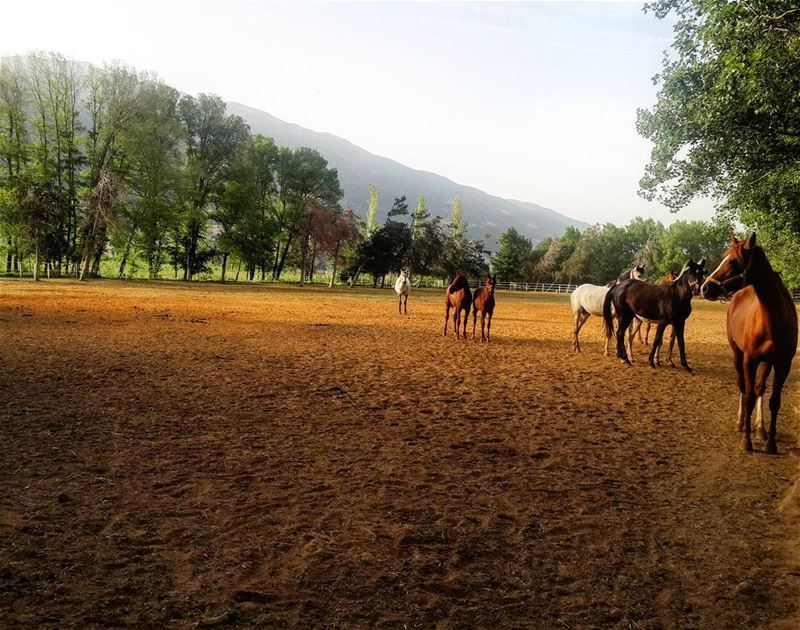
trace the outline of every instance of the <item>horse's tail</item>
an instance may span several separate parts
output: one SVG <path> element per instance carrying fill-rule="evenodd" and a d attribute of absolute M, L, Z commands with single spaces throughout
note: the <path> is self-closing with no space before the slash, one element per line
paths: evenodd
<path fill-rule="evenodd" d="M 607 290 L 603 304 L 603 318 L 606 335 L 607 338 L 612 337 L 614 332 L 613 327 L 612 305 L 614 288 Z"/>

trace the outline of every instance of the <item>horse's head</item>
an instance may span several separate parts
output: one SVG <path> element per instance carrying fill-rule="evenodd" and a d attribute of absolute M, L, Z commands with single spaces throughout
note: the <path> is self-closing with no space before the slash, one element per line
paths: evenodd
<path fill-rule="evenodd" d="M 485 286 L 488 293 L 492 295 L 494 294 L 496 283 L 496 273 L 487 277 Z"/>
<path fill-rule="evenodd" d="M 677 279 L 685 277 L 693 295 L 699 295 L 706 275 L 705 265 L 706 259 L 702 258 L 699 262 L 695 262 L 691 257 L 683 268 Z"/>
<path fill-rule="evenodd" d="M 763 250 L 756 245 L 756 234 L 754 231 L 748 240 L 738 240 L 735 235 L 731 233 L 731 243 L 720 264 L 707 278 L 701 287 L 701 294 L 703 298 L 713 301 L 724 295 L 726 297 L 748 284 L 748 272 L 751 268 L 753 261 L 759 254 L 763 255 Z"/>
<path fill-rule="evenodd" d="M 640 264 L 632 268 L 630 272 L 630 278 L 642 281 L 646 281 L 647 277 L 644 264 Z"/>

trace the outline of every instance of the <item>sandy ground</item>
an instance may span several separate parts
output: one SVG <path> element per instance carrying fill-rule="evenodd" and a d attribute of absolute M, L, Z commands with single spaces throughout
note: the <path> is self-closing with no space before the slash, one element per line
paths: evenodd
<path fill-rule="evenodd" d="M 721 304 L 698 303 L 687 327 L 688 356 L 695 374 L 672 368 L 648 369 L 640 346 L 634 368 L 603 356 L 599 320 L 583 328 L 583 354 L 572 354 L 568 298 L 499 293 L 492 345 L 441 338 L 443 299 L 439 292 L 411 292 L 409 318 L 398 316 L 393 292 L 195 285 L 1 281 L 0 286 L 0 482 L 0 627 L 90 627 L 621 628 L 797 628 L 800 599 L 799 513 L 790 493 L 798 465 L 800 364 L 789 379 L 778 436 L 780 456 L 743 453 L 735 427 L 737 395 Z"/>

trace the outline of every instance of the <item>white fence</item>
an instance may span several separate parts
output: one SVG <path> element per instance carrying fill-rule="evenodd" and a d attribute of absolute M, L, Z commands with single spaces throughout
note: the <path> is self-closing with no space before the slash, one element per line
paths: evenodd
<path fill-rule="evenodd" d="M 521 282 L 498 281 L 496 287 L 500 289 L 512 291 L 568 294 L 575 290 L 578 285 L 565 283 Z M 413 287 L 430 288 L 444 288 L 446 283 L 442 280 L 421 279 L 413 282 Z M 357 282 L 356 286 L 372 286 L 372 277 L 362 275 Z M 396 276 L 387 276 L 384 287 L 388 289 L 393 288 Z M 791 292 L 794 301 L 800 304 L 800 289 Z M 484 283 L 470 282 L 470 287 L 475 288 Z"/>

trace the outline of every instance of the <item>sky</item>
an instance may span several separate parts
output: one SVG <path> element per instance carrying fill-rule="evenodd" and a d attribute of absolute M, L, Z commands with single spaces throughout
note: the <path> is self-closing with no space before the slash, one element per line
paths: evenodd
<path fill-rule="evenodd" d="M 638 183 L 649 157 L 650 143 L 635 132 L 636 109 L 654 104 L 657 90 L 652 81 L 672 40 L 672 25 L 643 12 L 641 2 L 409 3 L 350 2 L 344 3 L 119 0 L 104 2 L 30 0 L 3 5 L 4 23 L 0 55 L 19 54 L 37 50 L 55 50 L 77 60 L 100 64 L 117 60 L 156 73 L 168 83 L 187 93 L 207 92 L 266 111 L 286 121 L 340 136 L 371 152 L 497 195 L 536 203 L 590 223 L 611 221 L 621 225 L 636 216 L 653 217 L 668 223 L 678 219 L 709 218 L 713 213 L 710 201 L 700 200 L 677 215 L 637 196 Z"/>

